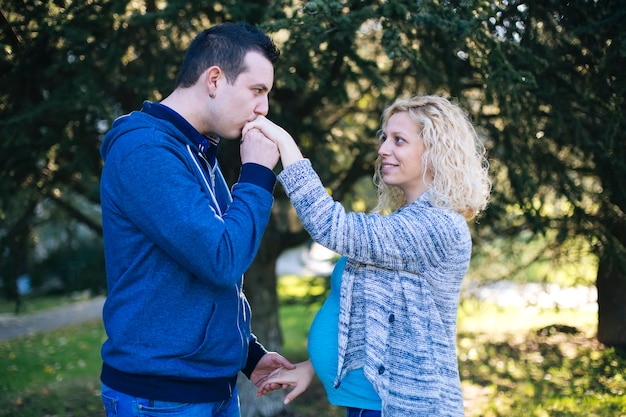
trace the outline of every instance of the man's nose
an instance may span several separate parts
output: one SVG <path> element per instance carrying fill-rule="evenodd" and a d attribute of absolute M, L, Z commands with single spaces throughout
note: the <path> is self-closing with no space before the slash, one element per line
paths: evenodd
<path fill-rule="evenodd" d="M 263 96 L 255 108 L 255 113 L 258 115 L 266 116 L 268 114 L 269 110 L 269 101 L 267 96 Z"/>

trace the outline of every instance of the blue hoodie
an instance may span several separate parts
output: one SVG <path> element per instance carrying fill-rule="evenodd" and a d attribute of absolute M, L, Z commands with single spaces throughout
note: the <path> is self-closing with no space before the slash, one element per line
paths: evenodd
<path fill-rule="evenodd" d="M 272 193 L 276 178 L 271 169 L 250 162 L 242 166 L 238 183 L 234 185 L 231 195 L 217 166 L 214 187 L 202 165 L 194 139 L 201 135 L 178 114 L 161 104 L 145 102 L 142 112 L 133 112 L 117 119 L 105 137 L 101 149 L 104 165 L 100 185 L 108 296 L 102 312 L 107 338 L 102 347 L 103 367 L 101 377 L 103 384 L 126 394 L 163 401 L 192 402 L 220 401 L 230 397 L 240 369 L 248 376 L 266 351 L 251 333 L 249 305 L 242 291 L 243 275 L 252 262 L 269 219 L 273 198 Z"/>

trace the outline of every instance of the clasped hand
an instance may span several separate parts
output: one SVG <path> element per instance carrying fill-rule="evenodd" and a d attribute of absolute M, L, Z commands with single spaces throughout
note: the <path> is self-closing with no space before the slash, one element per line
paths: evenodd
<path fill-rule="evenodd" d="M 275 142 L 268 140 L 266 136 L 260 131 L 256 129 L 248 129 L 242 136 L 240 147 L 241 162 L 243 164 L 251 162 L 273 169 L 276 165 L 280 156 L 278 148 Z"/>
<path fill-rule="evenodd" d="M 289 369 L 284 367 L 278 368 L 271 373 L 261 384 L 257 384 L 257 396 L 265 395 L 275 390 L 293 387 L 293 389 L 285 396 L 284 403 L 287 404 L 305 391 L 310 384 L 315 374 L 310 360 L 295 364 L 295 368 Z"/>
<path fill-rule="evenodd" d="M 266 138 L 274 143 L 278 148 L 283 166 L 283 168 L 303 158 L 302 154 L 291 135 L 281 127 L 272 122 L 264 116 L 257 116 L 255 120 L 247 123 L 243 128 L 242 135 L 244 143 L 249 135 L 260 133 Z"/>
<path fill-rule="evenodd" d="M 245 138 L 248 133 L 254 130 L 261 132 L 265 137 L 275 143 L 280 148 L 281 145 L 293 140 L 290 134 L 282 128 L 265 117 L 258 115 L 256 119 L 246 124 L 243 129 L 242 136 Z"/>

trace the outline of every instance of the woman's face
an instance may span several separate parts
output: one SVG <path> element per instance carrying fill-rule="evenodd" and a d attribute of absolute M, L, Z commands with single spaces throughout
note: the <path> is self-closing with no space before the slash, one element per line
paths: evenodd
<path fill-rule="evenodd" d="M 384 182 L 388 185 L 396 186 L 404 192 L 407 202 L 410 203 L 414 201 L 428 189 L 424 182 L 422 156 L 425 150 L 425 146 L 417 126 L 407 112 L 397 112 L 390 117 L 383 131 L 382 142 L 378 151 L 381 161 L 381 171 Z"/>

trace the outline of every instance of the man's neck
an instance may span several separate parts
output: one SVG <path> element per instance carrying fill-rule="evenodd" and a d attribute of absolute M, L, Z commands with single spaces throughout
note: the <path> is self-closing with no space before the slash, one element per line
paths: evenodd
<path fill-rule="evenodd" d="M 208 134 L 211 131 L 204 121 L 201 111 L 202 107 L 202 101 L 195 97 L 194 87 L 188 88 L 177 88 L 168 96 L 160 102 L 163 105 L 168 107 L 176 112 L 186 120 L 197 130 L 204 135 Z"/>

